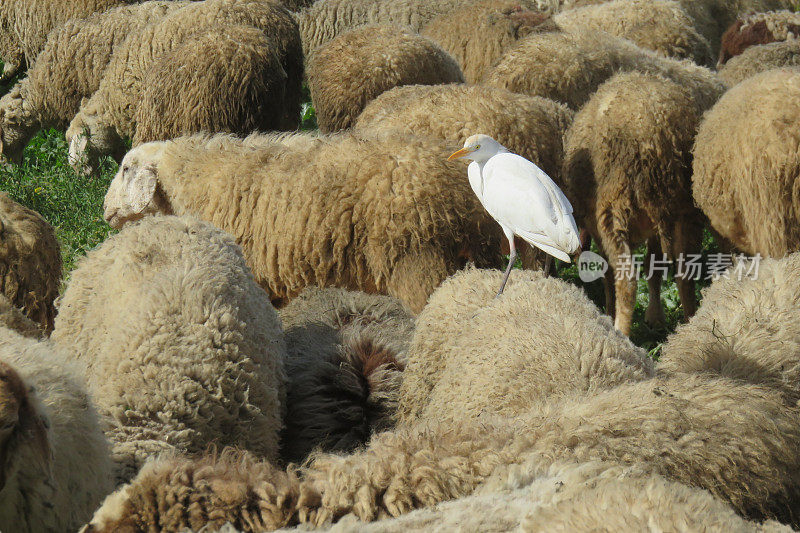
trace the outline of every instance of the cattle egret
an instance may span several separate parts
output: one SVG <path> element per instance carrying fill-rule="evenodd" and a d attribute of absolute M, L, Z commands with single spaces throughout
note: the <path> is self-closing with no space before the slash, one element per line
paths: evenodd
<path fill-rule="evenodd" d="M 573 215 L 573 208 L 563 193 L 548 175 L 532 162 L 511 152 L 488 135 L 477 134 L 468 138 L 462 149 L 452 154 L 447 160 L 452 160 L 464 157 L 472 160 L 468 167 L 468 179 L 473 190 L 486 210 L 500 225 L 510 245 L 510 259 L 498 296 L 502 294 L 517 256 L 514 241 L 515 235 L 556 258 L 569 262 L 571 256 L 580 250 L 579 234 Z"/>

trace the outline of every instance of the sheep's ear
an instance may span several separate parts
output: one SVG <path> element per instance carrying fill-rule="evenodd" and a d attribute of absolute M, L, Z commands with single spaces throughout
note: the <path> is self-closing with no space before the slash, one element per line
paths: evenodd
<path fill-rule="evenodd" d="M 142 213 L 153 200 L 155 196 L 157 182 L 155 169 L 151 167 L 147 167 L 136 173 L 135 177 L 128 182 L 127 187 L 127 195 L 129 199 L 130 205 L 134 213 L 138 214 Z"/>

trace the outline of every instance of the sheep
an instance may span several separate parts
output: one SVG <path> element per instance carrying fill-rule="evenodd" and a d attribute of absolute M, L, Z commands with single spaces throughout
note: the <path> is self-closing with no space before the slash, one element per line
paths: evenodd
<path fill-rule="evenodd" d="M 463 72 L 466 82 L 471 84 L 479 83 L 486 73 L 517 40 L 532 32 L 556 28 L 548 14 L 524 9 L 519 2 L 512 0 L 485 0 L 480 2 L 440 15 L 421 28 L 420 33 L 434 41 L 457 60 Z"/>
<path fill-rule="evenodd" d="M 18 307 L 44 330 L 49 332 L 53 329 L 55 314 L 54 300 L 58 295 L 62 272 L 62 263 L 60 249 L 53 227 L 37 213 L 15 202 L 4 192 L 0 192 L 0 290 L 14 306 Z"/>
<path fill-rule="evenodd" d="M 332 533 L 356 532 L 373 533 L 391 533 L 433 531 L 543 531 L 690 531 L 791 532 L 791 528 L 774 521 L 761 524 L 745 521 L 729 506 L 706 491 L 670 481 L 659 475 L 643 475 L 633 468 L 603 461 L 590 461 L 582 464 L 554 464 L 542 469 L 534 482 L 523 488 L 508 491 L 488 492 L 478 490 L 476 494 L 415 511 L 397 518 L 366 524 L 358 522 L 353 515 L 348 515 L 326 530 Z"/>
<path fill-rule="evenodd" d="M 238 445 L 272 461 L 278 458 L 278 441 L 285 395 L 284 344 L 280 323 L 265 294 L 255 283 L 233 238 L 209 224 L 186 217 L 151 217 L 109 238 L 79 262 L 62 298 L 52 339 L 75 359 L 86 363 L 88 385 L 107 424 L 106 433 L 112 443 L 118 482 L 129 481 L 147 457 L 169 450 L 199 453 L 211 443 Z"/>
<path fill-rule="evenodd" d="M 709 219 L 712 227 L 723 237 L 745 253 L 779 257 L 800 249 L 800 197 L 798 190 L 800 167 L 797 150 L 800 134 L 794 125 L 800 116 L 800 71 L 793 69 L 776 69 L 751 77 L 729 90 L 703 118 L 695 140 L 692 190 L 695 201 Z"/>
<path fill-rule="evenodd" d="M 413 137 L 393 132 L 357 132 L 326 137 L 303 135 L 265 136 L 243 141 L 223 135 L 209 137 L 200 135 L 140 145 L 127 154 L 104 199 L 104 217 L 113 228 L 153 212 L 193 213 L 235 234 L 259 283 L 279 306 L 309 285 L 338 287 L 391 295 L 401 300 L 417 314 L 436 285 L 471 259 L 479 266 L 500 266 L 502 258 L 498 252 L 501 234 L 495 222 L 483 210 L 465 178 L 463 166 L 445 161 L 454 146 L 428 137 Z"/>
<path fill-rule="evenodd" d="M 637 285 L 633 254 L 638 245 L 646 241 L 648 258 L 644 271 L 648 276 L 649 300 L 645 320 L 653 325 L 665 322 L 660 297 L 663 272 L 654 262 L 666 257 L 681 267 L 683 255 L 701 252 L 704 217 L 694 205 L 691 193 L 691 156 L 692 144 L 702 111 L 688 90 L 663 77 L 632 72 L 615 76 L 605 83 L 578 113 L 564 140 L 565 150 L 563 177 L 566 192 L 573 202 L 578 223 L 587 229 L 609 260 L 610 267 L 606 273 L 606 311 L 614 311 L 616 328 L 626 334 L 630 332 L 635 304 Z M 694 280 L 688 271 L 678 271 L 675 278 L 684 312 L 688 319 L 696 309 Z"/>
<path fill-rule="evenodd" d="M 448 13 L 482 0 L 317 0 L 310 6 L 302 10 L 297 16 L 305 55 L 309 55 L 318 47 L 332 40 L 343 33 L 361 26 L 372 24 L 389 24 L 400 27 L 406 27 L 413 31 L 419 31 L 425 24 L 441 14 Z"/>
<path fill-rule="evenodd" d="M 248 133 L 253 131 L 288 130 L 297 128 L 299 109 L 289 103 L 297 98 L 286 93 L 296 87 L 287 87 L 286 73 L 270 47 L 270 39 L 259 29 L 243 26 L 226 26 L 213 29 L 183 43 L 174 49 L 173 53 L 161 58 L 146 76 L 141 100 L 134 118 L 136 129 L 133 139 L 134 146 L 149 141 L 170 139 L 186 133 L 200 130 L 214 132 Z M 181 105 L 190 102 L 191 106 Z"/>
<path fill-rule="evenodd" d="M 28 70 L 27 77 L 21 80 L 0 99 L 0 158 L 15 163 L 21 163 L 23 150 L 30 140 L 40 129 L 53 128 L 65 130 L 80 108 L 82 100 L 89 97 L 98 89 L 104 72 L 114 50 L 131 34 L 136 34 L 151 21 L 161 18 L 171 11 L 188 4 L 180 1 L 151 1 L 133 5 L 114 8 L 87 18 L 69 21 L 51 33 L 35 64 Z"/>
<path fill-rule="evenodd" d="M 765 71 L 786 67 L 800 67 L 800 40 L 790 40 L 783 42 L 779 42 L 749 47 L 741 54 L 726 62 L 718 72 L 718 77 L 731 88 L 748 78 Z"/>
<path fill-rule="evenodd" d="M 22 311 L 13 305 L 6 296 L 0 293 L 0 327 L 9 329 L 26 338 L 42 339 L 44 336 L 44 332 L 41 326 L 35 323 L 25 316 Z"/>
<path fill-rule="evenodd" d="M 484 84 L 534 96 L 540 96 L 564 103 L 573 109 L 580 109 L 600 85 L 619 72 L 637 71 L 663 75 L 692 91 L 703 109 L 710 108 L 726 88 L 711 71 L 688 60 L 681 61 L 660 56 L 654 52 L 643 49 L 626 40 L 613 37 L 603 32 L 586 31 L 577 33 L 551 32 L 530 35 L 519 41 L 518 45 L 505 54 L 498 64 L 487 74 Z"/>
<path fill-rule="evenodd" d="M 371 434 L 394 426 L 399 386 L 406 360 L 406 352 L 413 334 L 414 318 L 401 302 L 389 296 L 370 295 L 333 288 L 322 289 L 311 286 L 280 311 L 287 345 L 287 412 L 281 441 L 282 455 L 286 460 L 301 461 L 316 447 L 329 451 L 347 452 L 366 442 Z"/>
<path fill-rule="evenodd" d="M 114 489 L 109 447 L 101 429 L 99 417 L 87 393 L 80 366 L 72 362 L 50 342 L 24 337 L 4 327 L 0 327 L 0 528 L 4 531 L 73 531 L 88 520 L 106 495 Z"/>
<path fill-rule="evenodd" d="M 68 2 L 61 0 L 5 0 L 0 3 L 0 57 L 4 62 L 4 70 L 0 81 L 8 80 L 21 70 L 32 64 L 45 45 L 49 32 L 57 28 L 71 19 L 81 19 L 96 13 L 131 2 L 133 0 L 72 0 Z"/>
<path fill-rule="evenodd" d="M 464 78 L 456 61 L 432 41 L 410 31 L 386 25 L 369 25 L 347 32 L 312 52 L 308 59 L 307 77 L 309 90 L 315 110 L 320 131 L 326 134 L 349 128 L 368 102 L 392 87 L 417 84 L 428 85 L 463 82 Z"/>
<path fill-rule="evenodd" d="M 656 51 L 668 57 L 691 59 L 699 64 L 712 66 L 713 61 L 710 44 L 695 29 L 693 21 L 677 1 L 666 0 L 614 0 L 561 12 L 552 18 L 560 29 L 567 32 L 605 31 L 612 35 L 630 40 L 641 47 Z"/>
<path fill-rule="evenodd" d="M 797 302 L 800 298 L 800 285 L 797 278 L 800 273 L 800 252 L 781 259 L 767 259 L 737 264 L 728 274 L 728 279 L 721 277 L 704 290 L 703 304 L 689 323 L 680 326 L 663 347 L 658 369 L 663 373 L 690 372 L 707 372 L 758 384 L 768 384 L 783 392 L 789 404 L 794 406 L 800 399 L 800 320 L 797 316 Z"/>
<path fill-rule="evenodd" d="M 502 272 L 467 269 L 449 278 L 431 297 L 429 303 L 418 318 L 416 331 L 408 355 L 408 363 L 400 389 L 399 420 L 407 425 L 419 420 L 461 420 L 493 414 L 515 416 L 534 404 L 580 391 L 593 392 L 629 381 L 645 379 L 653 375 L 653 364 L 647 354 L 614 329 L 611 319 L 602 315 L 579 288 L 535 271 L 514 271 L 503 298 L 493 299 L 493 291 L 502 278 Z"/>
<path fill-rule="evenodd" d="M 367 105 L 355 123 L 354 128 L 393 128 L 403 130 L 410 134 L 430 135 L 462 144 L 472 133 L 481 132 L 490 135 L 512 151 L 534 162 L 549 175 L 558 180 L 563 158 L 562 138 L 572 120 L 573 112 L 565 106 L 543 98 L 527 96 L 496 88 L 447 84 L 449 85 L 397 87 L 381 95 Z M 543 268 L 544 254 L 518 238 L 516 243 L 524 268 Z"/>
<path fill-rule="evenodd" d="M 100 155 L 111 155 L 118 160 L 124 155 L 123 137 L 134 137 L 136 130 L 136 114 L 145 91 L 145 85 L 162 81 L 147 77 L 157 67 L 158 60 L 170 55 L 176 56 L 173 65 L 195 69 L 201 64 L 236 84 L 250 85 L 250 72 L 227 72 L 219 66 L 233 58 L 211 56 L 198 58 L 192 45 L 179 46 L 200 35 L 200 42 L 208 43 L 201 35 L 214 29 L 225 32 L 238 25 L 259 28 L 271 42 L 270 50 L 276 55 L 285 76 L 283 92 L 285 99 L 284 121 L 277 125 L 295 127 L 299 121 L 301 84 L 303 75 L 302 52 L 297 25 L 288 10 L 276 2 L 257 0 L 206 0 L 202 2 L 192 2 L 160 20 L 152 22 L 136 35 L 132 35 L 114 52 L 98 89 L 83 105 L 68 127 L 66 134 L 71 164 L 81 172 L 94 172 Z M 155 89 L 154 99 L 173 87 L 182 89 L 181 95 L 170 95 L 170 101 L 180 100 L 182 107 L 171 112 L 170 116 L 183 121 L 195 116 L 195 102 L 188 97 L 199 97 L 181 83 L 192 75 L 185 71 L 166 81 L 165 89 Z M 257 58 L 250 57 L 241 65 L 246 69 L 274 65 L 262 50 Z M 214 106 L 234 115 L 220 122 L 233 123 L 239 100 Z M 160 133 L 175 132 L 180 124 L 153 126 Z M 191 121 L 192 127 L 187 133 L 199 131 L 207 124 Z M 247 43 L 244 49 L 252 52 L 264 42 Z M 234 54 L 238 51 L 230 42 L 224 50 Z M 231 88 L 224 92 L 231 97 L 236 97 L 237 91 Z M 274 72 L 268 71 L 254 76 L 273 76 Z M 180 51 L 188 53 L 189 57 L 177 56 Z M 257 115 L 262 110 L 254 109 L 249 112 Z M 269 86 L 275 83 L 259 82 Z M 210 98 L 203 95 L 204 102 Z"/>
<path fill-rule="evenodd" d="M 316 454 L 302 467 L 284 472 L 268 466 L 253 476 L 232 467 L 207 468 L 207 462 L 165 461 L 153 463 L 132 483 L 108 498 L 85 531 L 95 533 L 115 531 L 115 527 L 136 524 L 137 530 L 179 529 L 188 525 L 189 515 L 198 517 L 195 527 L 207 523 L 219 527 L 226 521 L 240 528 L 250 520 L 252 532 L 299 523 L 322 526 L 351 513 L 364 522 L 393 517 L 459 497 L 520 489 L 537 482 L 556 463 L 610 462 L 633 470 L 639 475 L 654 475 L 711 493 L 748 519 L 775 519 L 796 524 L 800 481 L 800 457 L 795 451 L 800 443 L 797 409 L 785 406 L 776 390 L 722 378 L 688 374 L 623 384 L 590 396 L 579 396 L 532 409 L 522 417 L 468 421 L 454 425 L 435 421 L 375 435 L 366 449 L 349 455 Z M 243 513 L 241 501 L 246 498 L 252 512 Z M 205 480 L 224 475 L 224 484 Z"/>
<path fill-rule="evenodd" d="M 764 13 L 755 13 L 739 17 L 726 31 L 722 37 L 718 64 L 718 68 L 725 64 L 730 59 L 740 54 L 751 46 L 797 39 L 800 35 L 800 14 L 786 10 Z"/>

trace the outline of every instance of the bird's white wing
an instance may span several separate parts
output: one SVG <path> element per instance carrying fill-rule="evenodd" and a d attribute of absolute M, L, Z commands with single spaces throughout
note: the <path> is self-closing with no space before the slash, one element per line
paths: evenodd
<path fill-rule="evenodd" d="M 535 245 L 562 250 L 565 242 L 573 241 L 573 236 L 564 237 L 567 229 L 577 233 L 570 203 L 563 193 L 547 174 L 534 164 L 522 157 L 511 153 L 503 153 L 494 156 L 484 165 L 483 174 L 484 181 L 482 202 L 487 210 L 497 221 L 511 229 L 518 235 Z"/>

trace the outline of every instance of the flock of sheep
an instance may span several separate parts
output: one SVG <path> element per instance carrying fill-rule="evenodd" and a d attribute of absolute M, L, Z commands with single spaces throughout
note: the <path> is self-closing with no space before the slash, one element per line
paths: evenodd
<path fill-rule="evenodd" d="M 61 259 L 53 229 L 42 217 L 0 193 L 0 530 L 7 532 L 269 531 L 292 527 L 350 531 L 787 531 L 800 526 L 800 294 L 800 176 L 800 55 L 800 17 L 786 0 L 250 0 L 0 0 L 0 51 L 6 79 L 25 72 L 0 102 L 0 151 L 5 164 L 18 164 L 26 144 L 42 127 L 66 130 L 71 165 L 90 176 L 107 154 L 121 162 L 104 202 L 105 220 L 119 230 L 80 261 L 60 295 Z M 493 298 L 502 276 L 502 233 L 470 189 L 464 164 L 446 157 L 473 133 L 486 133 L 540 166 L 567 193 L 580 226 L 608 259 L 605 316 L 580 288 L 542 273 L 543 257 L 526 247 L 502 297 Z M 624 257 L 644 243 L 650 255 L 699 253 L 706 226 L 731 250 L 763 255 L 757 279 L 718 278 L 698 305 L 692 280 L 676 279 L 687 321 L 669 338 L 657 363 L 628 339 L 637 288 L 634 280 L 614 275 Z M 303 82 L 308 85 L 321 131 L 298 132 Z M 663 322 L 659 276 L 651 277 L 647 322 Z"/>

